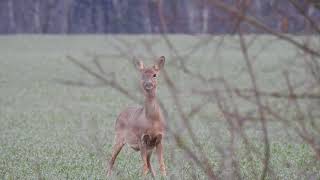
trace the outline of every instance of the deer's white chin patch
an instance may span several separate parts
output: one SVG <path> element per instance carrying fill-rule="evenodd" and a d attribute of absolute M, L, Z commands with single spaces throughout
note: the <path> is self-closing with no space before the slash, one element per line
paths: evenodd
<path fill-rule="evenodd" d="M 148 93 L 153 93 L 154 91 L 154 87 L 145 87 L 144 90 Z"/>
<path fill-rule="evenodd" d="M 147 91 L 150 91 L 154 89 L 154 86 L 146 86 L 143 88 Z"/>

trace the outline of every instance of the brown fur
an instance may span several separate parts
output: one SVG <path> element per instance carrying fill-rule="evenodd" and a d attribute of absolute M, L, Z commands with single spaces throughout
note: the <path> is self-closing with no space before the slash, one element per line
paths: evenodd
<path fill-rule="evenodd" d="M 140 151 L 143 162 L 143 174 L 146 175 L 150 171 L 153 178 L 155 175 L 150 162 L 151 155 L 155 147 L 160 167 L 161 174 L 165 176 L 166 172 L 163 155 L 163 145 L 162 140 L 165 134 L 165 121 L 159 105 L 156 98 L 157 81 L 157 77 L 162 67 L 164 66 L 165 59 L 163 56 L 159 58 L 154 66 L 150 68 L 145 68 L 141 60 L 135 63 L 141 74 L 140 84 L 142 88 L 145 98 L 144 107 L 130 107 L 121 112 L 116 121 L 115 132 L 115 143 L 114 145 L 111 159 L 109 163 L 108 175 L 110 175 L 117 156 L 125 144 L 127 144 L 135 150 Z"/>

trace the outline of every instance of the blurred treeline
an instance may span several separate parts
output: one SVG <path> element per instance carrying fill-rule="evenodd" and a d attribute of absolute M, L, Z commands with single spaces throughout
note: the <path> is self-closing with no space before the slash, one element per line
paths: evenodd
<path fill-rule="evenodd" d="M 11 33 L 163 33 L 207 33 L 214 34 L 235 33 L 238 24 L 238 19 L 232 14 L 215 7 L 211 0 L 0 0 L 0 33 L 4 34 Z M 302 16 L 305 14 L 312 18 L 314 22 L 320 22 L 320 13 L 318 0 L 219 0 L 225 3 L 236 9 L 243 9 L 246 15 L 253 16 L 273 30 L 288 33 L 310 33 L 308 21 Z M 244 26 L 243 31 L 253 33 L 264 33 L 260 30 L 249 26 Z M 159 18 L 162 13 L 164 18 Z"/>

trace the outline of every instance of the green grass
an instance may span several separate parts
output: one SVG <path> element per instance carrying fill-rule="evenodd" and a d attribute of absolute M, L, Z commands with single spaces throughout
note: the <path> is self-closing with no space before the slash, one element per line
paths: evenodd
<path fill-rule="evenodd" d="M 119 38 L 128 41 L 132 51 L 141 56 L 150 56 L 141 43 L 141 39 L 154 42 L 152 47 L 156 55 L 165 55 L 167 59 L 166 69 L 181 90 L 203 85 L 181 72 L 176 72 L 172 64 L 173 56 L 160 36 L 25 36 L 12 36 L 0 37 L 0 177 L 4 179 L 35 179 L 40 177 L 46 179 L 105 179 L 106 161 L 110 156 L 114 132 L 113 127 L 118 113 L 125 107 L 134 103 L 110 87 L 102 87 L 92 88 L 72 86 L 68 86 L 58 83 L 56 79 L 73 80 L 79 80 L 95 84 L 95 79 L 81 70 L 64 57 L 70 55 L 93 67 L 89 62 L 90 58 L 89 54 L 93 52 L 100 55 L 117 54 L 118 50 L 114 46 L 121 46 Z M 304 179 L 308 176 L 301 177 L 301 171 L 319 178 L 320 163 L 316 162 L 312 150 L 294 135 L 287 135 L 280 123 L 270 123 L 268 127 L 271 141 L 271 166 L 278 179 Z M 214 56 L 212 51 L 217 45 L 215 38 L 211 43 L 192 55 L 191 60 L 187 63 L 191 69 L 201 73 L 205 76 L 209 77 L 223 73 L 229 82 L 240 87 L 248 87 L 250 84 L 247 73 L 240 73 L 243 66 L 243 59 L 240 51 L 236 49 L 237 45 L 237 37 L 226 37 L 226 41 L 218 56 Z M 215 165 L 215 171 L 219 171 L 221 159 L 223 158 L 215 147 L 228 147 L 229 138 L 226 125 L 219 115 L 216 105 L 212 104 L 193 118 L 192 125 L 211 162 Z M 292 59 L 295 54 L 293 48 L 276 40 L 259 55 L 259 61 L 254 64 L 260 86 L 267 89 L 280 89 L 284 82 L 284 78 L 280 78 L 282 70 L 295 67 L 286 64 L 299 64 L 299 61 Z M 179 179 L 192 179 L 195 172 L 197 179 L 207 179 L 204 175 L 184 153 L 174 143 L 169 136 L 165 144 L 166 152 L 165 156 L 168 172 L 168 178 Z M 141 96 L 137 88 L 138 77 L 131 63 L 122 58 L 110 58 L 102 56 L 101 60 L 104 68 L 109 72 L 114 72 L 121 83 L 136 94 Z M 139 154 L 126 147 L 119 156 L 116 163 L 113 178 L 118 179 L 141 179 L 141 162 Z M 237 156 L 240 160 L 241 174 L 244 179 L 257 179 L 255 173 L 260 176 L 262 167 L 258 157 L 253 156 L 253 160 L 249 159 L 239 138 L 239 145 L 236 150 Z M 200 38 L 196 36 L 177 36 L 170 36 L 182 55 Z M 246 130 L 255 147 L 263 153 L 260 124 L 250 123 Z M 172 103 L 167 88 L 161 87 L 162 79 L 159 88 L 159 96 L 167 107 Z M 262 48 L 263 44 L 273 38 L 266 36 L 261 36 L 249 51 L 256 53 Z M 185 110 L 190 109 L 190 104 L 201 101 L 183 93 L 179 95 L 184 99 Z M 168 119 L 169 124 L 178 124 L 179 120 L 175 107 L 168 109 L 170 119 Z M 301 70 L 297 69 L 294 78 L 299 82 Z M 155 155 L 153 159 L 155 170 L 159 173 Z M 242 111 L 250 109 L 249 105 L 243 104 Z"/>

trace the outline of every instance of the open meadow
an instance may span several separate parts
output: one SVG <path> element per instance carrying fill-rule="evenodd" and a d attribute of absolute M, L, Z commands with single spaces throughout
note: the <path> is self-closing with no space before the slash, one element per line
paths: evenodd
<path fill-rule="evenodd" d="M 111 154 L 114 137 L 114 124 L 118 115 L 125 107 L 137 104 L 110 86 L 106 86 L 70 61 L 67 56 L 75 58 L 98 72 L 92 61 L 93 57 L 99 59 L 107 77 L 113 76 L 123 86 L 142 100 L 142 96 L 138 84 L 139 76 L 129 58 L 135 56 L 143 59 L 148 64 L 152 64 L 150 50 L 157 56 L 166 55 L 165 69 L 180 91 L 179 96 L 183 102 L 183 110 L 188 111 L 193 105 L 205 100 L 189 94 L 194 87 L 206 87 L 206 84 L 202 84 L 181 71 L 176 70 L 174 55 L 161 36 L 135 36 L 119 35 L 96 36 L 92 35 L 56 36 L 18 35 L 0 37 L 0 179 L 106 179 L 106 166 Z M 170 35 L 170 40 L 181 55 L 190 51 L 189 47 L 200 39 L 213 38 L 210 42 L 191 54 L 187 63 L 188 67 L 208 78 L 222 75 L 230 84 L 243 88 L 251 86 L 248 75 L 244 68 L 243 56 L 239 50 L 238 37 L 226 36 L 219 50 L 215 52 L 220 40 L 216 37 L 204 36 Z M 316 158 L 311 148 L 300 139 L 297 135 L 275 119 L 270 120 L 268 126 L 270 145 L 270 168 L 272 173 L 266 179 L 320 179 L 320 163 Z M 300 68 L 299 60 L 294 58 L 296 50 L 286 43 L 275 41 L 273 37 L 261 35 L 252 42 L 250 52 L 260 55 L 253 64 L 259 86 L 265 90 L 280 90 L 284 86 L 283 69 L 294 73 L 292 79 L 296 82 L 303 80 L 305 72 Z M 217 175 L 223 179 L 228 178 L 228 167 L 222 159 L 230 155 L 222 150 L 228 146 L 230 139 L 228 127 L 217 105 L 212 101 L 191 118 L 191 125 Z M 169 132 L 165 140 L 165 160 L 167 167 L 167 179 L 207 179 L 203 171 L 177 146 Z M 125 146 L 118 157 L 112 179 L 142 179 L 140 154 Z M 160 73 L 158 96 L 166 108 L 168 117 L 167 121 L 172 130 L 182 135 L 184 143 L 188 144 L 190 141 L 178 115 L 177 108 L 173 106 L 172 97 Z M 262 170 L 262 164 L 256 154 L 248 158 L 242 139 L 236 137 L 236 154 L 243 179 L 258 179 Z M 244 129 L 253 145 L 263 154 L 262 130 L 258 121 L 248 119 Z M 239 100 L 234 103 L 240 104 L 240 111 L 250 113 L 254 110 L 248 102 Z M 160 175 L 158 163 L 154 155 L 151 161 L 160 180 Z M 122 48 L 126 48 L 128 52 L 127 57 L 119 55 Z M 274 101 L 274 106 L 281 108 L 281 103 Z M 145 43 L 152 49 L 145 49 Z M 80 84 L 67 83 L 72 81 Z M 79 83 L 84 81 L 86 85 Z"/>

